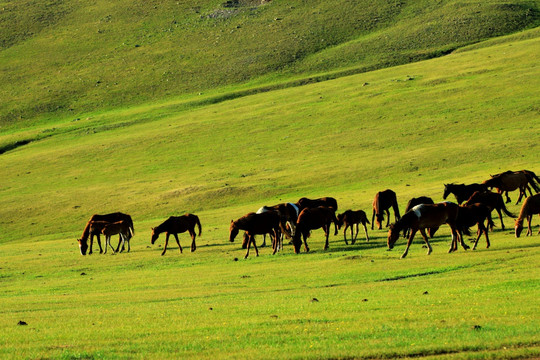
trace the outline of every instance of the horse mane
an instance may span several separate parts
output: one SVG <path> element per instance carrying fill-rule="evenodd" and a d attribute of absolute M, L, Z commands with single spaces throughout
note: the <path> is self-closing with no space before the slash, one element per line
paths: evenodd
<path fill-rule="evenodd" d="M 84 241 L 88 239 L 91 225 L 92 221 L 93 220 L 89 220 L 86 225 L 84 229 L 82 234 L 81 239 L 82 240 Z"/>

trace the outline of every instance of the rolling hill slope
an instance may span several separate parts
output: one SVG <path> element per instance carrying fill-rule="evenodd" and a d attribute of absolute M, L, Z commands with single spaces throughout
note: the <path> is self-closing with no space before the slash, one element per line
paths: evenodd
<path fill-rule="evenodd" d="M 40 119 L 50 121 L 61 117 L 74 119 L 94 110 L 113 108 L 203 92 L 222 87 L 253 82 L 258 84 L 285 80 L 292 77 L 309 77 L 315 73 L 346 69 L 358 72 L 407 63 L 438 56 L 465 45 L 539 25 L 539 1 L 354 1 L 256 1 L 252 0 L 214 1 L 119 1 L 112 3 L 101 0 L 91 3 L 83 1 L 5 1 L 0 4 L 0 63 L 2 67 L 0 74 L 0 123 L 1 127 L 22 126 Z"/>

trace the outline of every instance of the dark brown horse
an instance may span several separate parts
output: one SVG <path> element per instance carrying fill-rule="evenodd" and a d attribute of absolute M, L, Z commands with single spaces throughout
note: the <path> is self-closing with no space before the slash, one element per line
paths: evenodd
<path fill-rule="evenodd" d="M 197 215 L 191 214 L 187 214 L 180 216 L 171 216 L 161 224 L 154 228 L 152 228 L 151 244 L 155 243 L 161 233 L 165 232 L 166 234 L 165 246 L 161 255 L 163 256 L 166 252 L 170 234 L 173 234 L 179 247 L 181 254 L 183 250 L 179 241 L 178 234 L 188 231 L 192 239 L 191 248 L 191 252 L 196 251 L 196 239 L 195 226 L 198 226 L 199 230 L 198 235 L 201 236 L 202 229 L 200 221 Z"/>
<path fill-rule="evenodd" d="M 516 204 L 518 204 L 524 196 L 527 197 L 526 191 L 528 190 L 530 195 L 532 196 L 532 192 L 530 186 L 537 192 L 540 190 L 535 183 L 535 179 L 536 175 L 530 171 L 525 170 L 521 171 L 508 171 L 491 176 L 491 178 L 483 182 L 488 188 L 497 188 L 498 192 L 502 194 L 504 192 L 506 197 L 506 201 L 508 204 L 511 200 L 508 195 L 508 192 L 518 189 L 520 193 Z"/>
<path fill-rule="evenodd" d="M 433 251 L 425 231 L 426 228 L 438 227 L 445 223 L 449 225 L 452 235 L 452 243 L 449 252 L 457 251 L 457 241 L 459 240 L 464 250 L 469 248 L 458 235 L 456 224 L 459 208 L 457 204 L 447 202 L 436 204 L 424 204 L 418 205 L 405 214 L 402 218 L 395 223 L 390 225 L 390 229 L 388 235 L 388 247 L 391 251 L 401 232 L 405 228 L 410 228 L 411 232 L 404 252 L 400 258 L 406 257 L 410 246 L 417 231 L 419 230 L 428 248 L 428 255 Z"/>
<path fill-rule="evenodd" d="M 492 222 L 491 217 L 491 209 L 486 205 L 479 203 L 472 203 L 474 204 L 460 205 L 456 225 L 460 238 L 463 238 L 463 233 L 470 234 L 468 229 L 472 226 L 477 225 L 478 227 L 476 240 L 472 249 L 475 250 L 481 235 L 484 234 L 486 239 L 487 247 L 488 249 L 490 246 L 488 231 L 484 223 L 487 220 L 489 226 Z"/>
<path fill-rule="evenodd" d="M 417 205 L 424 204 L 434 204 L 434 202 L 430 197 L 424 196 L 419 196 L 421 197 L 411 198 L 409 201 L 406 207 L 405 212 L 406 213 L 411 210 L 411 209 Z M 430 238 L 434 238 L 433 237 L 435 233 L 438 229 L 438 227 L 434 228 L 432 228 L 428 229 L 428 234 Z M 403 236 L 404 238 L 408 238 L 410 234 L 410 229 L 408 228 L 403 230 Z"/>
<path fill-rule="evenodd" d="M 477 203 L 483 204 L 489 207 L 491 211 L 496 210 L 498 214 L 501 224 L 501 229 L 505 231 L 505 227 L 503 222 L 502 215 L 501 211 L 505 213 L 509 217 L 515 218 L 515 215 L 508 211 L 506 207 L 503 199 L 501 194 L 488 191 L 481 192 L 477 191 L 468 199 L 465 205 L 469 205 Z M 490 225 L 492 232 L 493 230 L 493 221 Z"/>
<path fill-rule="evenodd" d="M 486 185 L 482 184 L 475 183 L 466 185 L 464 184 L 456 184 L 450 183 L 452 184 L 444 184 L 444 189 L 443 198 L 445 201 L 450 194 L 454 194 L 454 195 L 459 205 L 470 198 L 474 192 L 479 191 L 483 192 L 487 190 Z"/>
<path fill-rule="evenodd" d="M 375 221 L 377 225 L 379 230 L 382 228 L 382 223 L 384 220 L 384 212 L 387 216 L 387 221 L 386 228 L 389 224 L 390 213 L 388 209 L 393 208 L 395 219 L 396 221 L 400 219 L 400 215 L 399 208 L 397 201 L 396 193 L 389 189 L 382 191 L 377 193 L 373 201 L 373 213 L 372 218 L 371 229 L 373 230 Z"/>
<path fill-rule="evenodd" d="M 316 208 L 306 208 L 300 212 L 297 223 L 296 232 L 293 238 L 293 244 L 295 249 L 295 253 L 299 253 L 303 238 L 304 245 L 306 252 L 309 252 L 309 248 L 307 244 L 307 238 L 310 236 L 311 230 L 322 228 L 325 234 L 325 243 L 324 250 L 327 250 L 329 246 L 329 241 L 328 241 L 331 223 L 333 222 L 335 226 L 335 231 L 334 235 L 337 235 L 338 231 L 337 226 L 337 220 L 335 214 L 335 209 L 331 207 L 325 207 L 321 206 Z"/>
<path fill-rule="evenodd" d="M 94 214 L 87 223 L 83 231 L 81 238 L 77 240 L 79 245 L 80 251 L 82 255 L 86 255 L 88 249 L 88 254 L 92 254 L 93 237 L 97 235 L 97 241 L 100 248 L 100 253 L 104 252 L 101 246 L 100 233 L 90 233 L 90 226 L 92 221 L 102 221 L 111 223 L 124 220 L 130 225 L 131 229 L 131 233 L 134 234 L 134 230 L 133 223 L 131 216 L 129 215 L 118 212 L 104 215 Z M 90 247 L 88 247 L 88 239 L 90 236 Z"/>
<path fill-rule="evenodd" d="M 108 252 L 107 251 L 107 246 L 109 245 L 113 251 L 113 253 L 118 252 L 122 244 L 122 250 L 123 252 L 124 242 L 127 241 L 128 245 L 128 253 L 130 250 L 130 239 L 133 235 L 131 226 L 126 220 L 122 220 L 117 222 L 111 223 L 107 223 L 102 227 L 101 232 L 105 237 L 105 249 L 104 253 Z M 119 235 L 121 240 L 118 245 L 116 252 L 112 245 L 110 241 L 112 235 Z"/>
<path fill-rule="evenodd" d="M 231 220 L 229 232 L 230 232 L 229 241 L 233 242 L 240 230 L 244 230 L 248 237 L 247 251 L 244 258 L 248 258 L 251 245 L 253 243 L 257 256 L 259 255 L 255 240 L 255 235 L 272 234 L 273 239 L 273 255 L 277 250 L 277 240 L 280 234 L 280 214 L 276 211 L 269 211 L 259 214 L 249 213 L 235 221 Z"/>
<path fill-rule="evenodd" d="M 338 206 L 337 201 L 335 198 L 331 197 L 324 197 L 317 199 L 309 199 L 305 197 L 301 197 L 296 204 L 298 207 L 300 211 L 301 211 L 306 208 L 316 208 L 321 206 L 333 208 L 336 212 L 338 210 Z"/>
<path fill-rule="evenodd" d="M 526 218 L 528 222 L 528 230 L 526 236 L 532 235 L 531 221 L 534 214 L 540 214 L 540 194 L 535 194 L 525 200 L 521 208 L 519 216 L 515 222 L 515 235 L 518 239 L 523 229 L 523 222 Z"/>
<path fill-rule="evenodd" d="M 282 238 L 284 234 L 287 238 L 291 238 L 294 234 L 297 220 L 300 211 L 297 205 L 292 203 L 282 203 L 272 206 L 264 206 L 259 209 L 256 213 L 260 214 L 261 213 L 269 211 L 277 211 L 280 215 L 280 220 L 281 224 L 280 228 L 282 229 L 280 243 L 282 243 Z M 263 247 L 266 243 L 265 239 L 266 235 L 263 235 Z"/>
<path fill-rule="evenodd" d="M 352 211 L 354 210 L 348 210 L 343 213 L 337 215 L 337 223 L 338 231 L 345 224 L 343 235 L 344 233 L 344 242 L 348 245 L 346 234 L 348 228 L 350 227 L 351 235 L 351 244 L 353 245 L 356 241 L 359 230 L 359 224 L 362 224 L 366 237 L 366 241 L 369 241 L 369 237 L 366 224 L 369 224 L 366 213 L 362 210 Z M 353 236 L 353 227 L 356 226 L 356 230 Z"/>

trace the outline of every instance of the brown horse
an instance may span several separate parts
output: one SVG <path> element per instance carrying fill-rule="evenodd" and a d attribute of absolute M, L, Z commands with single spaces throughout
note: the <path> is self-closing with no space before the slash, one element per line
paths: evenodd
<path fill-rule="evenodd" d="M 290 239 L 294 235 L 297 219 L 300 211 L 297 205 L 292 203 L 282 203 L 272 206 L 264 206 L 259 209 L 256 213 L 260 214 L 261 213 L 269 211 L 277 211 L 280 215 L 280 220 L 281 224 L 280 228 L 284 231 L 279 232 L 281 233 L 280 243 L 282 243 L 283 234 Z M 266 235 L 263 235 L 263 242 L 262 246 L 266 246 L 266 240 L 265 242 Z"/>
<path fill-rule="evenodd" d="M 80 251 L 82 255 L 86 255 L 88 249 L 88 254 L 92 254 L 93 237 L 97 235 L 97 241 L 100 248 L 100 253 L 104 252 L 101 246 L 100 235 L 99 233 L 90 233 L 90 226 L 92 221 L 103 221 L 111 223 L 123 220 L 129 224 L 131 228 L 131 234 L 134 234 L 134 230 L 133 223 L 131 216 L 119 212 L 102 215 L 94 214 L 87 223 L 83 231 L 81 238 L 77 240 L 79 245 Z M 88 247 L 88 239 L 90 236 L 90 247 Z"/>
<path fill-rule="evenodd" d="M 410 228 L 411 232 L 404 252 L 400 258 L 406 257 L 410 246 L 417 231 L 419 230 L 428 248 L 428 255 L 433 251 L 425 231 L 426 228 L 438 227 L 443 224 L 448 224 L 451 230 L 452 236 L 452 243 L 449 252 L 457 251 L 457 244 L 458 238 L 464 250 L 469 248 L 459 236 L 456 228 L 456 224 L 459 208 L 457 204 L 447 202 L 436 204 L 424 204 L 418 205 L 405 214 L 402 218 L 395 223 L 390 225 L 387 243 L 390 250 L 393 248 L 395 243 L 399 237 L 401 231 L 405 228 Z"/>
<path fill-rule="evenodd" d="M 300 211 L 301 211 L 306 208 L 316 208 L 321 206 L 333 208 L 336 212 L 338 210 L 338 206 L 337 201 L 335 198 L 331 197 L 324 197 L 317 199 L 309 199 L 305 197 L 301 197 L 296 204 Z"/>
<path fill-rule="evenodd" d="M 515 218 L 515 215 L 508 211 L 506 207 L 503 199 L 501 194 L 489 191 L 479 192 L 477 191 L 468 199 L 465 205 L 469 205 L 477 203 L 481 203 L 489 207 L 491 211 L 496 210 L 498 214 L 501 224 L 501 229 L 505 231 L 505 227 L 503 222 L 502 215 L 501 211 L 505 213 L 509 217 Z M 492 232 L 493 230 L 493 221 L 490 225 Z"/>
<path fill-rule="evenodd" d="M 337 235 L 338 231 L 337 226 L 337 220 L 335 214 L 335 209 L 331 207 L 321 207 L 323 206 L 315 208 L 306 208 L 300 212 L 298 219 L 295 235 L 293 237 L 293 244 L 295 249 L 295 253 L 299 253 L 303 238 L 304 245 L 306 252 L 309 252 L 309 248 L 307 244 L 307 238 L 310 236 L 311 230 L 322 228 L 325 234 L 326 241 L 325 242 L 324 250 L 328 249 L 329 245 L 328 236 L 329 238 L 330 226 L 333 221 L 335 227 L 335 231 L 334 235 Z"/>
<path fill-rule="evenodd" d="M 379 230 L 382 228 L 382 223 L 384 220 L 384 211 L 387 216 L 387 222 L 386 227 L 388 227 L 390 218 L 390 214 L 389 210 L 392 206 L 394 213 L 395 219 L 396 221 L 400 219 L 399 207 L 398 206 L 396 194 L 393 190 L 388 189 L 377 193 L 373 201 L 373 213 L 372 218 L 371 229 L 373 230 L 375 221 L 376 222 Z"/>
<path fill-rule="evenodd" d="M 444 189 L 443 198 L 445 201 L 450 194 L 454 194 L 454 195 L 459 205 L 470 198 L 474 192 L 479 191 L 487 191 L 487 185 L 475 183 L 466 185 L 464 184 L 456 184 L 450 183 L 452 184 L 444 184 Z"/>
<path fill-rule="evenodd" d="M 152 227 L 151 244 L 155 243 L 161 233 L 165 232 L 166 234 L 165 246 L 161 255 L 163 256 L 166 252 L 170 234 L 173 234 L 179 247 L 180 253 L 183 251 L 179 241 L 178 234 L 188 231 L 192 239 L 191 248 L 191 252 L 196 251 L 196 241 L 195 225 L 199 228 L 198 236 L 201 236 L 202 229 L 200 221 L 197 215 L 191 214 L 189 213 L 178 217 L 174 216 L 171 216 L 161 224 L 154 228 Z"/>
<path fill-rule="evenodd" d="M 523 171 L 509 171 L 491 176 L 491 178 L 482 182 L 489 188 L 497 188 L 498 192 L 502 194 L 504 192 L 506 197 L 506 201 L 508 204 L 511 200 L 508 195 L 508 192 L 518 189 L 520 193 L 516 204 L 518 204 L 524 196 L 527 197 L 526 191 L 528 190 L 530 195 L 532 196 L 532 192 L 529 186 L 530 184 L 537 193 L 540 190 L 537 186 L 534 181 L 533 173 L 524 169 Z"/>
<path fill-rule="evenodd" d="M 337 223 L 338 231 L 345 224 L 343 235 L 344 233 L 344 242 L 348 245 L 346 237 L 346 233 L 348 228 L 350 227 L 351 235 L 351 244 L 353 245 L 356 241 L 359 230 L 359 224 L 362 223 L 366 237 L 366 241 L 369 241 L 369 238 L 366 224 L 369 224 L 366 213 L 362 210 L 352 211 L 354 210 L 348 210 L 343 213 L 337 215 Z M 353 236 L 353 227 L 356 226 L 356 230 Z"/>
<path fill-rule="evenodd" d="M 472 249 L 475 250 L 481 235 L 484 234 L 486 239 L 487 247 L 488 249 L 490 246 L 488 231 L 484 223 L 487 218 L 488 225 L 492 224 L 491 215 L 491 209 L 486 205 L 479 203 L 473 203 L 475 204 L 460 205 L 456 224 L 459 235 L 462 239 L 464 231 L 468 236 L 470 234 L 468 229 L 472 226 L 477 225 L 478 227 L 476 240 Z"/>
<path fill-rule="evenodd" d="M 255 240 L 255 235 L 260 235 L 270 233 L 273 237 L 273 255 L 277 250 L 277 240 L 280 234 L 280 214 L 276 211 L 269 211 L 259 214 L 249 213 L 235 221 L 231 220 L 229 232 L 230 232 L 229 241 L 233 242 L 240 230 L 244 230 L 248 237 L 247 251 L 244 258 L 248 258 L 251 245 L 253 243 L 256 252 L 256 256 L 259 256 Z"/>
<path fill-rule="evenodd" d="M 434 201 L 429 197 L 424 196 L 420 196 L 420 197 L 410 199 L 406 207 L 405 212 L 406 213 L 411 210 L 411 209 L 417 205 L 424 204 L 434 204 Z M 434 238 L 433 237 L 435 233 L 438 229 L 438 227 L 434 227 L 436 228 L 429 228 L 428 230 L 428 234 L 430 238 Z M 403 230 L 403 236 L 404 238 L 408 238 L 410 234 L 410 229 L 408 228 Z"/>
<path fill-rule="evenodd" d="M 528 230 L 526 236 L 532 235 L 532 230 L 531 223 L 533 214 L 540 214 L 540 194 L 535 194 L 525 200 L 521 208 L 519 216 L 515 222 L 515 235 L 518 239 L 523 229 L 523 222 L 526 217 L 528 224 Z"/>
<path fill-rule="evenodd" d="M 122 220 L 117 222 L 105 224 L 100 232 L 105 236 L 105 249 L 104 253 L 108 252 L 107 251 L 107 245 L 109 245 L 114 253 L 120 249 L 120 242 L 117 248 L 115 252 L 115 250 L 110 242 L 111 235 L 119 235 L 121 239 L 122 249 L 127 238 L 128 248 L 128 253 L 130 250 L 130 239 L 133 235 L 131 226 L 126 220 Z"/>

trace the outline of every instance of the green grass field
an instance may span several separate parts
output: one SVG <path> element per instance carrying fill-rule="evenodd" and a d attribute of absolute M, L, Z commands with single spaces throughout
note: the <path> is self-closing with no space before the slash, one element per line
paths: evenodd
<path fill-rule="evenodd" d="M 366 243 L 361 231 L 357 244 L 345 246 L 341 234 L 331 237 L 329 250 L 323 251 L 323 231 L 315 230 L 309 241 L 312 252 L 295 255 L 290 244 L 273 257 L 268 246 L 246 259 L 239 243 L 228 242 L 229 221 L 264 206 L 309 197 L 334 196 L 340 209 L 363 209 L 370 215 L 374 193 L 391 187 L 397 194 L 402 212 L 409 197 L 425 195 L 442 201 L 443 184 L 481 182 L 492 174 L 508 170 L 529 169 L 539 174 L 540 105 L 539 28 L 479 42 L 483 36 L 457 44 L 444 40 L 432 49 L 460 48 L 447 55 L 402 65 L 402 59 L 386 66 L 381 56 L 374 71 L 360 72 L 366 64 L 358 60 L 325 68 L 324 56 L 336 59 L 358 45 L 359 34 L 302 58 L 301 62 L 278 73 L 267 72 L 244 83 L 208 84 L 204 91 L 152 94 L 151 85 L 125 103 L 106 91 L 72 96 L 88 106 L 82 111 L 45 110 L 19 86 L 23 119 L 14 123 L 8 118 L 16 112 L 5 103 L 0 144 L 0 359 L 168 359 L 172 358 L 289 359 L 516 359 L 539 358 L 540 218 L 533 217 L 534 237 L 514 238 L 512 218 L 503 218 L 507 229 L 501 231 L 499 219 L 488 250 L 482 237 L 478 250 L 448 254 L 450 231 L 444 226 L 432 241 L 433 253 L 428 257 L 419 237 L 405 259 L 399 259 L 406 241 L 400 239 L 393 251 L 387 251 L 385 230 L 369 231 L 371 241 Z M 81 256 L 76 242 L 92 213 L 127 212 L 134 218 L 135 232 L 130 253 Z M 185 251 L 181 255 L 172 240 L 166 254 L 160 257 L 165 235 L 151 246 L 149 230 L 171 216 L 187 212 L 199 215 L 203 228 L 196 252 L 190 254 L 187 234 L 179 236 Z M 402 18 L 413 33 L 412 19 L 435 14 L 471 18 L 470 6 L 485 4 L 448 2 L 443 7 L 422 9 L 400 2 L 405 8 L 397 14 L 385 12 L 388 24 L 401 25 L 377 30 L 404 33 Z M 2 59 L 45 38 L 5 36 Z M 273 7 L 261 7 L 254 14 L 241 7 L 246 21 L 256 25 L 265 11 L 272 25 L 284 20 Z M 210 2 L 189 14 L 206 23 L 219 4 Z M 122 6 L 106 8 L 95 7 L 97 21 L 108 24 L 107 14 L 116 14 Z M 507 33 L 538 21 L 535 17 L 524 25 L 502 25 Z M 333 12 L 322 1 L 311 14 Z M 511 9 L 505 3 L 485 2 L 494 9 Z M 31 30 L 36 34 L 54 33 L 47 28 Z M 521 206 L 511 203 L 508 208 L 517 215 Z M 64 87 L 61 75 L 51 86 Z M 136 4 L 147 10 L 160 4 Z M 49 20 L 61 23 L 59 12 Z M 136 85 L 140 77 L 124 78 Z"/>

